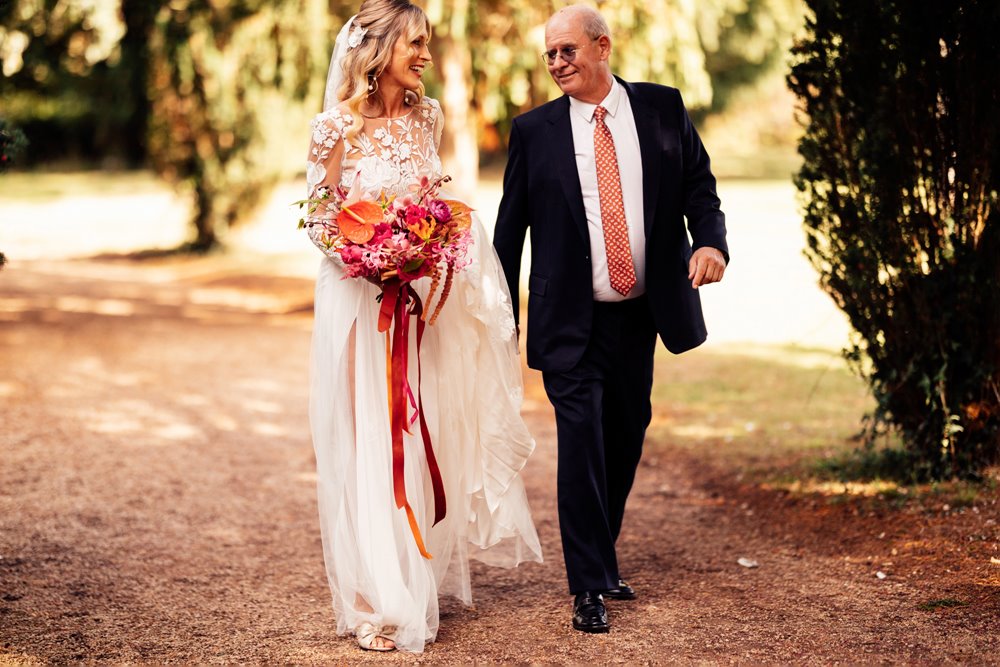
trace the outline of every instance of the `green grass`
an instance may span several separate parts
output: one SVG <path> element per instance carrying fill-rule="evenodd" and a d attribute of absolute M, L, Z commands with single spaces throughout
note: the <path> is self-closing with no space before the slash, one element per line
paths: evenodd
<path fill-rule="evenodd" d="M 657 364 L 653 390 L 654 416 L 649 439 L 659 447 L 682 447 L 712 458 L 750 466 L 783 467 L 807 457 L 832 457 L 857 447 L 855 436 L 861 429 L 861 418 L 873 405 L 862 380 L 852 375 L 838 351 L 787 346 L 728 345 L 694 351 L 677 357 L 663 353 Z"/>
<path fill-rule="evenodd" d="M 934 611 L 938 609 L 965 606 L 967 603 L 961 601 L 953 598 L 943 598 L 941 599 L 934 599 L 919 605 L 919 609 L 926 611 Z"/>
<path fill-rule="evenodd" d="M 659 349 L 653 388 L 653 419 L 646 438 L 646 451 L 666 453 L 679 448 L 720 469 L 744 475 L 749 481 L 798 493 L 822 495 L 831 503 L 851 502 L 853 498 L 866 497 L 873 503 L 894 509 L 911 505 L 927 509 L 958 511 L 981 504 L 994 496 L 1000 479 L 1000 469 L 990 469 L 981 481 L 928 482 L 907 475 L 907 456 L 898 440 L 891 439 L 882 447 L 866 447 L 860 437 L 863 416 L 875 406 L 864 381 L 852 373 L 838 351 L 790 346 L 744 345 L 729 344 L 700 349 L 676 357 Z"/>

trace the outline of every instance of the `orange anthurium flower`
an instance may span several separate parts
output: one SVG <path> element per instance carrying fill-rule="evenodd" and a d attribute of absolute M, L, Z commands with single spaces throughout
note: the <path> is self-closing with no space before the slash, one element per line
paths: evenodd
<path fill-rule="evenodd" d="M 372 201 L 362 200 L 343 206 L 337 217 L 337 223 L 341 234 L 351 242 L 359 244 L 366 243 L 374 236 L 374 227 L 383 221 L 383 212 L 380 206 Z"/>
<path fill-rule="evenodd" d="M 443 200 L 446 205 L 450 208 L 452 216 L 452 220 L 457 230 L 464 230 L 471 227 L 471 214 L 474 210 L 461 201 L 455 200 Z"/>

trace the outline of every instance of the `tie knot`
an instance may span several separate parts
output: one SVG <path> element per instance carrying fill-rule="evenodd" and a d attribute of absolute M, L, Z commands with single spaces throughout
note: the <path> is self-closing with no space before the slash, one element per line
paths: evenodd
<path fill-rule="evenodd" d="M 604 122 L 604 119 L 607 113 L 607 109 L 602 106 L 596 106 L 594 113 L 594 117 L 597 122 L 602 123 Z"/>

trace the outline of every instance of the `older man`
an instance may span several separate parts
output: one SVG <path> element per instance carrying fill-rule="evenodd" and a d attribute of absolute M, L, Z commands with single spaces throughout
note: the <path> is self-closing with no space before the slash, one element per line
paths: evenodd
<path fill-rule="evenodd" d="M 606 632 L 610 629 L 604 598 L 633 599 L 636 593 L 621 577 L 615 547 L 650 419 L 654 348 L 657 332 L 669 350 L 677 354 L 700 345 L 707 337 L 697 288 L 721 280 L 728 260 L 725 225 L 708 156 L 676 89 L 649 83 L 629 83 L 613 76 L 608 62 L 613 44 L 606 22 L 596 10 L 578 4 L 559 11 L 546 23 L 544 59 L 551 75 L 565 95 L 514 119 L 494 243 L 509 282 L 516 317 L 521 253 L 528 229 L 531 237 L 527 345 L 528 365 L 542 371 L 545 388 L 556 414 L 558 445 L 558 503 L 562 543 L 570 591 L 574 596 L 573 628 L 587 632 Z"/>

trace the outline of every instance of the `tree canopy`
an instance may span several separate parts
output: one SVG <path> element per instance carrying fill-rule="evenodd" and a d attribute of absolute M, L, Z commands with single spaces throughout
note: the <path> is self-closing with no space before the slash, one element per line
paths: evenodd
<path fill-rule="evenodd" d="M 309 115 L 318 111 L 333 36 L 359 3 L 326 0 L 10 0 L 0 6 L 0 115 L 20 125 L 33 142 L 27 161 L 36 165 L 64 161 L 105 166 L 150 166 L 194 195 L 197 245 L 208 246 L 279 178 L 302 169 Z M 512 117 L 558 94 L 541 61 L 544 21 L 565 2 L 520 0 L 425 0 L 424 5 L 436 30 L 431 45 L 438 68 L 428 87 L 431 94 L 441 98 L 446 114 L 445 163 L 458 166 L 467 186 L 474 182 L 481 151 L 502 156 Z M 679 87 L 695 116 L 724 109 L 736 90 L 775 70 L 800 16 L 800 0 L 666 0 L 653 6 L 636 0 L 607 0 L 597 3 L 612 28 L 615 44 L 613 69 L 626 79 L 655 81 Z"/>

